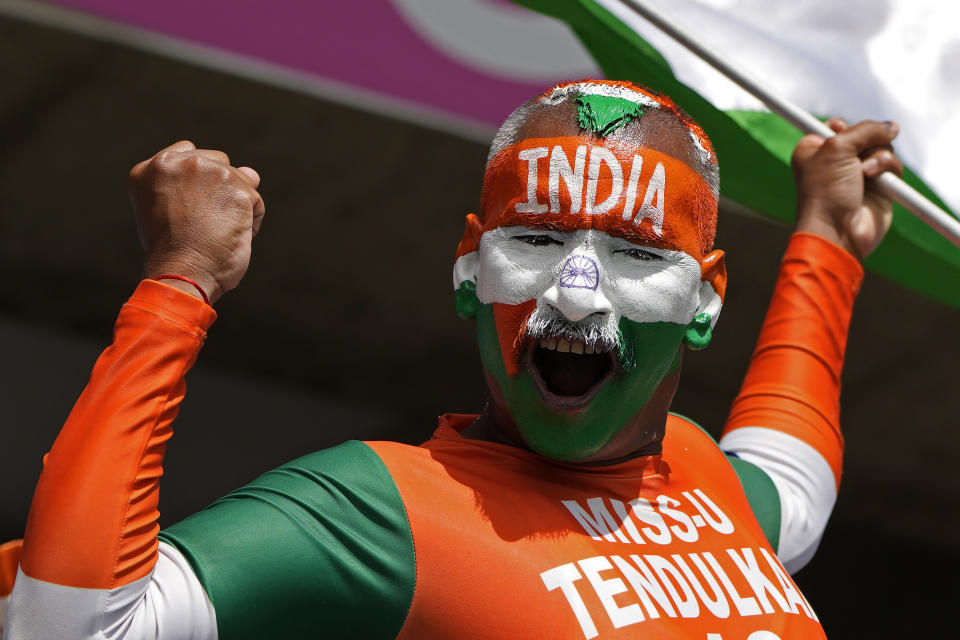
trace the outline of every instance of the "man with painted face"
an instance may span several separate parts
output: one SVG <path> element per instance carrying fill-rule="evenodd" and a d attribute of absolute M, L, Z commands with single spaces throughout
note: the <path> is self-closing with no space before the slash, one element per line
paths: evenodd
<path fill-rule="evenodd" d="M 482 359 L 493 401 L 490 410 L 471 431 L 481 437 L 503 436 L 552 459 L 603 464 L 659 450 L 667 411 L 678 381 L 682 342 L 694 348 L 705 348 L 718 314 L 725 282 L 722 251 L 712 251 L 718 183 L 716 162 L 703 133 L 667 101 L 619 84 L 581 83 L 561 87 L 513 114 L 493 143 L 484 186 L 483 221 L 469 216 L 467 233 L 459 249 L 454 279 L 462 306 L 476 307 Z M 473 294 L 484 304 L 473 305 Z"/>
<path fill-rule="evenodd" d="M 215 314 L 209 305 L 241 280 L 263 211 L 254 170 L 231 167 L 226 155 L 179 142 L 133 169 L 132 192 L 147 258 L 144 280 L 120 313 L 114 337 L 48 456 L 33 501 L 8 619 L 8 638 L 199 638 L 232 637 L 439 638 L 682 638 L 752 640 L 824 637 L 815 613 L 788 575 L 812 556 L 835 498 L 840 471 L 839 377 L 850 314 L 862 273 L 858 261 L 878 244 L 890 223 L 890 202 L 864 189 L 864 178 L 902 168 L 889 149 L 895 124 L 831 122 L 836 138 L 804 137 L 793 156 L 799 194 L 797 232 L 791 239 L 751 368 L 718 445 L 690 420 L 668 413 L 684 350 L 708 345 L 727 285 L 722 252 L 713 250 L 718 190 L 717 160 L 704 133 L 669 101 L 628 83 L 587 81 L 559 86 L 516 110 L 496 135 L 488 161 L 479 216 L 469 215 L 454 267 L 457 311 L 475 319 L 491 402 L 482 416 L 444 415 L 433 438 L 418 448 L 389 442 L 352 442 L 287 463 L 158 535 L 156 506 L 163 450 L 192 364 Z"/>

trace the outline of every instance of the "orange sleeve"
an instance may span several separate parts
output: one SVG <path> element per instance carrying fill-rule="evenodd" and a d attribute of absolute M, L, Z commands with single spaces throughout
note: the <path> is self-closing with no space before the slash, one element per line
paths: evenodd
<path fill-rule="evenodd" d="M 22 550 L 22 540 L 13 540 L 0 545 L 0 598 L 9 596 L 12 591 Z M 2 630 L 3 620 L 0 616 L 0 630 Z"/>
<path fill-rule="evenodd" d="M 56 584 L 88 588 L 114 588 L 149 574 L 157 559 L 158 499 L 163 454 L 185 389 L 184 376 L 194 362 L 209 327 L 217 316 L 211 307 L 184 292 L 152 280 L 144 280 L 123 307 L 116 322 L 113 343 L 100 356 L 88 382 L 48 455 L 35 492 L 27 523 L 21 567 L 25 575 Z"/>
<path fill-rule="evenodd" d="M 839 405 L 842 366 L 853 305 L 863 276 L 863 269 L 857 260 L 842 248 L 814 234 L 798 232 L 793 234 L 783 259 L 773 297 L 747 374 L 724 429 L 724 435 L 738 428 L 761 426 L 791 435 L 809 444 L 827 460 L 838 486 L 842 467 L 843 440 L 839 422 Z"/>

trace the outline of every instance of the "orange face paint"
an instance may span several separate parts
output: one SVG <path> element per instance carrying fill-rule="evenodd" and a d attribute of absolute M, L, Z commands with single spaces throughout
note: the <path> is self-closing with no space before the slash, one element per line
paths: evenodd
<path fill-rule="evenodd" d="M 526 139 L 502 149 L 489 163 L 485 177 L 481 207 L 482 215 L 465 234 L 457 253 L 458 257 L 476 249 L 481 233 L 502 226 L 528 226 L 566 232 L 593 229 L 640 244 L 684 251 L 700 262 L 711 249 L 715 230 L 717 201 L 706 181 L 683 161 L 653 149 L 605 142 L 589 136 Z"/>

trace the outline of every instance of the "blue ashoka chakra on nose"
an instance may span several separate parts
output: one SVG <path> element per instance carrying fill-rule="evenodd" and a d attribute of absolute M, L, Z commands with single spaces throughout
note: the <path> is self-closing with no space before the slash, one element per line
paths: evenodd
<path fill-rule="evenodd" d="M 563 266 L 559 281 L 559 286 L 570 288 L 578 288 L 596 290 L 599 282 L 599 270 L 595 261 L 587 256 L 579 255 L 575 255 L 567 259 Z"/>

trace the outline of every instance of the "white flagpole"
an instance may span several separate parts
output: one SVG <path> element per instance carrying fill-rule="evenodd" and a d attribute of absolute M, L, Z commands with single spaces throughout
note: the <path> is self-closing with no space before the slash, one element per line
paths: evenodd
<path fill-rule="evenodd" d="M 827 125 L 791 101 L 775 92 L 715 50 L 705 45 L 702 39 L 693 35 L 651 3 L 639 0 L 619 0 L 625 5 L 701 58 L 762 102 L 770 109 L 804 132 L 816 134 L 826 138 L 836 135 Z M 960 221 L 933 203 L 893 173 L 885 172 L 871 181 L 874 186 L 899 203 L 956 246 L 960 248 Z"/>

